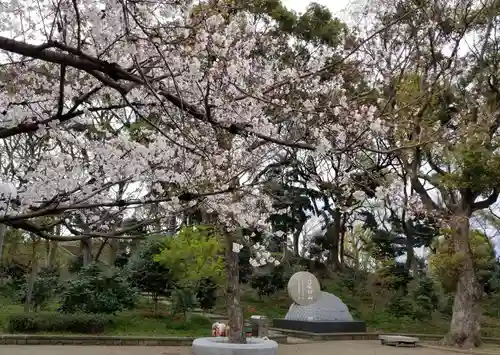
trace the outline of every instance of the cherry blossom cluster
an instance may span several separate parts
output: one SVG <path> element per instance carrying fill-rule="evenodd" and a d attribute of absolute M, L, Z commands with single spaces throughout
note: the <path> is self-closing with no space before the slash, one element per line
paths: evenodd
<path fill-rule="evenodd" d="M 250 247 L 253 257 L 250 258 L 250 265 L 255 268 L 266 265 L 271 264 L 275 266 L 280 265 L 280 261 L 275 258 L 270 252 L 266 250 L 265 246 L 258 243 L 256 243 Z M 238 243 L 233 243 L 232 251 L 235 253 L 239 253 L 243 247 L 243 245 Z"/>
<path fill-rule="evenodd" d="M 61 211 L 87 209 L 87 215 L 96 211 L 86 207 L 115 203 L 117 185 L 126 184 L 120 200 L 135 206 L 145 203 L 153 193 L 160 201 L 159 213 L 171 214 L 201 202 L 208 212 L 216 211 L 224 223 L 244 227 L 262 223 L 272 210 L 270 200 L 257 191 L 263 169 L 282 149 L 307 149 L 319 154 L 331 153 L 348 145 L 364 130 L 380 126 L 373 107 L 358 105 L 346 95 L 341 74 L 324 81 L 316 73 L 327 66 L 335 50 L 322 48 L 301 66 L 287 65 L 279 58 L 292 39 L 290 35 L 275 35 L 270 19 L 244 12 L 226 16 L 210 7 L 187 1 L 126 2 L 113 0 L 78 2 L 76 7 L 70 2 L 1 2 L 0 22 L 18 43 L 37 45 L 41 53 L 49 52 L 92 63 L 109 63 L 101 70 L 88 70 L 69 61 L 47 60 L 37 53 L 22 57 L 22 51 L 11 46 L 4 50 L 6 64 L 0 72 L 6 83 L 0 90 L 0 129 L 2 161 L 0 180 L 5 187 L 2 192 L 16 198 L 16 205 L 3 199 L 2 215 L 28 219 L 33 210 L 56 208 Z M 194 201 L 178 198 L 186 192 L 205 196 Z M 10 155 L 10 147 L 21 143 L 26 149 Z M 129 74 L 113 74 L 113 66 Z M 26 131 L 29 124 L 35 124 L 36 128 Z M 19 27 L 19 16 L 23 17 L 23 27 Z"/>

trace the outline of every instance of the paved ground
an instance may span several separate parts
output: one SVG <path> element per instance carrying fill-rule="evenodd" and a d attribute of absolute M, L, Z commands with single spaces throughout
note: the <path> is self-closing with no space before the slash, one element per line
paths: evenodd
<path fill-rule="evenodd" d="M 333 341 L 331 342 L 319 342 L 303 344 L 296 344 L 280 345 L 278 355 L 293 355 L 297 354 L 322 355 L 332 355 L 336 354 L 347 355 L 446 355 L 454 354 L 453 352 L 422 348 L 399 347 L 383 346 L 377 341 Z M 41 346 L 32 346 L 22 345 L 20 346 L 0 345 L 0 354 L 11 355 L 123 355 L 191 355 L 190 347 L 158 347 L 110 346 L 49 346 L 45 345 Z"/>

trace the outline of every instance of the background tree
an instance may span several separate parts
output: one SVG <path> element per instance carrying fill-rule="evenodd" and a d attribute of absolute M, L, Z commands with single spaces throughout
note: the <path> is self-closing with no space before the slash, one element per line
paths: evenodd
<path fill-rule="evenodd" d="M 159 254 L 154 257 L 154 261 L 162 265 L 170 271 L 183 286 L 191 288 L 200 282 L 203 278 L 211 278 L 219 282 L 224 280 L 222 247 L 221 236 L 217 234 L 217 230 L 209 226 L 197 226 L 183 227 L 174 238 L 167 237 L 163 242 L 163 246 Z"/>
<path fill-rule="evenodd" d="M 450 293 L 455 291 L 458 280 L 459 271 L 463 260 L 462 254 L 457 254 L 453 248 L 449 230 L 444 230 L 442 235 L 436 241 L 436 251 L 430 257 L 430 269 L 434 277 L 441 285 L 445 291 Z M 496 254 L 492 244 L 486 236 L 477 230 L 472 230 L 469 240 L 473 258 L 475 271 L 479 283 L 484 287 L 489 281 L 495 272 Z"/>
<path fill-rule="evenodd" d="M 133 307 L 136 299 L 136 291 L 128 282 L 120 270 L 112 270 L 112 272 L 104 270 L 96 264 L 92 264 L 84 267 L 68 281 L 61 295 L 61 304 L 59 310 L 64 313 L 96 313 L 112 314 Z"/>
<path fill-rule="evenodd" d="M 165 241 L 162 239 L 149 239 L 141 243 L 137 252 L 128 263 L 127 268 L 127 274 L 131 284 L 135 286 L 139 291 L 151 294 L 154 306 L 154 314 L 157 314 L 159 297 L 163 296 L 168 296 L 175 287 L 175 281 L 173 273 L 161 263 L 155 260 L 155 256 L 161 253 L 165 246 Z"/>
<path fill-rule="evenodd" d="M 474 213 L 491 205 L 498 198 L 498 158 L 495 153 L 498 130 L 495 104 L 496 52 L 492 51 L 498 40 L 495 35 L 494 2 L 478 3 L 465 0 L 452 5 L 444 2 L 426 2 L 419 4 L 403 1 L 392 3 L 377 1 L 370 4 L 367 11 L 375 17 L 374 25 L 384 29 L 364 49 L 370 53 L 366 65 L 379 73 L 381 80 L 375 87 L 382 97 L 378 104 L 380 123 L 373 131 L 372 150 L 395 152 L 398 163 L 411 182 L 411 189 L 419 198 L 428 212 L 437 216 L 442 224 L 452 229 L 452 243 L 456 253 L 461 255 L 463 261 L 459 273 L 453 315 L 446 343 L 469 348 L 480 343 L 479 329 L 481 286 L 475 273 L 473 257 L 469 243 L 470 219 Z M 458 50 L 466 37 L 473 32 L 481 34 L 468 51 L 464 53 Z M 436 197 L 429 193 L 430 186 L 434 189 Z M 430 17 L 437 25 L 430 25 Z"/>

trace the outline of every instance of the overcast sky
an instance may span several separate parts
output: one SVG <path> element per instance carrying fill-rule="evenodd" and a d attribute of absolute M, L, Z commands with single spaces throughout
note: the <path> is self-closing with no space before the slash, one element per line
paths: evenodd
<path fill-rule="evenodd" d="M 318 0 L 313 2 L 319 3 L 328 7 L 333 13 L 338 15 L 338 13 L 342 10 L 349 4 L 350 0 Z M 287 7 L 292 9 L 298 12 L 303 12 L 310 3 L 314 1 L 302 0 L 283 0 L 283 2 Z"/>

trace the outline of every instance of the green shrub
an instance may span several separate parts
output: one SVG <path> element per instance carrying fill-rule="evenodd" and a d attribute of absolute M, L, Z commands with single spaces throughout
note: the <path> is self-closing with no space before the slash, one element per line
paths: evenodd
<path fill-rule="evenodd" d="M 99 313 L 112 314 L 127 309 L 133 308 L 137 295 L 136 291 L 128 282 L 122 271 L 116 269 L 108 271 L 103 271 L 97 264 L 93 264 L 83 268 L 73 277 L 69 280 L 62 294 L 61 305 L 59 310 L 64 313 Z"/>
<path fill-rule="evenodd" d="M 151 294 L 153 299 L 155 314 L 158 306 L 159 296 L 170 296 L 175 284 L 174 277 L 169 269 L 162 264 L 154 260 L 154 256 L 160 253 L 165 246 L 164 240 L 151 239 L 142 242 L 137 253 L 130 258 L 127 269 L 128 271 L 128 279 L 130 283 L 142 292 L 146 292 Z"/>
<path fill-rule="evenodd" d="M 172 310 L 174 314 L 178 314 L 182 313 L 187 320 L 187 313 L 196 307 L 197 301 L 195 296 L 193 290 L 186 288 L 182 289 L 178 288 L 173 291 L 172 298 Z"/>
<path fill-rule="evenodd" d="M 55 268 L 41 268 L 41 269 L 37 276 L 33 286 L 32 297 L 32 304 L 35 310 L 39 310 L 47 305 L 48 302 L 60 291 L 59 270 Z M 27 292 L 27 285 L 29 276 L 28 275 L 19 293 L 19 299 L 21 303 L 25 303 Z"/>
<path fill-rule="evenodd" d="M 0 265 L 0 294 L 4 297 L 17 301 L 19 297 L 19 293 L 23 286 L 25 279 L 26 271 L 24 267 L 15 263 L 11 262 L 4 265 Z"/>
<path fill-rule="evenodd" d="M 257 275 L 252 278 L 250 284 L 253 289 L 257 290 L 257 292 L 260 297 L 265 296 L 269 296 L 273 294 L 286 287 L 286 284 L 283 275 L 283 269 L 280 267 L 275 267 L 271 273 L 263 275 Z"/>
<path fill-rule="evenodd" d="M 83 267 L 83 255 L 78 255 L 71 259 L 69 264 L 68 266 L 68 270 L 71 274 L 75 274 L 79 272 Z"/>
<path fill-rule="evenodd" d="M 403 292 L 399 291 L 393 294 L 386 306 L 387 310 L 390 314 L 394 316 L 399 317 L 411 316 L 413 308 L 411 303 L 410 303 L 408 298 L 404 296 Z"/>
<path fill-rule="evenodd" d="M 10 315 L 7 320 L 7 331 L 11 333 L 26 333 L 49 332 L 64 332 L 77 333 L 94 334 L 103 333 L 106 327 L 112 325 L 112 318 L 94 314 L 70 314 L 48 313 L 22 313 Z"/>
<path fill-rule="evenodd" d="M 428 277 L 424 277 L 419 280 L 417 287 L 413 293 L 412 296 L 415 302 L 416 308 L 416 313 L 419 319 L 425 319 L 426 316 L 430 317 L 434 311 L 438 309 L 439 305 L 439 299 L 432 280 Z"/>
<path fill-rule="evenodd" d="M 216 294 L 217 288 L 217 284 L 210 278 L 204 278 L 200 280 L 200 281 L 196 290 L 196 297 L 198 301 L 200 308 L 204 311 L 208 311 L 212 310 L 215 306 L 217 298 Z"/>

